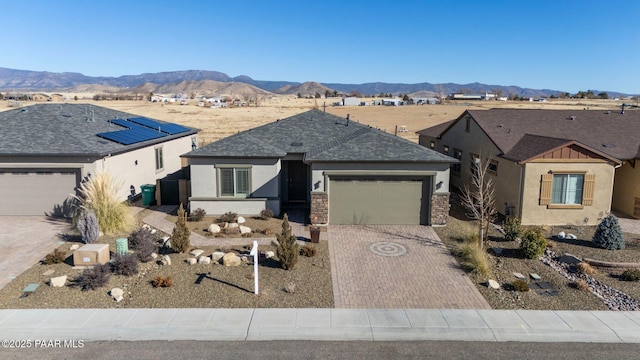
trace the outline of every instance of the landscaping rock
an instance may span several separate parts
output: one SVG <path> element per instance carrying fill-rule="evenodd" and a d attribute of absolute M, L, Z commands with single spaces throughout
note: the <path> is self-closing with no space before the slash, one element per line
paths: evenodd
<path fill-rule="evenodd" d="M 217 252 L 213 252 L 211 256 L 212 261 L 217 263 L 218 262 L 224 257 L 225 253 L 223 252 L 215 251 Z"/>
<path fill-rule="evenodd" d="M 78 244 L 73 244 L 75 245 L 71 245 L 69 249 L 72 251 L 79 249 L 80 245 Z"/>
<path fill-rule="evenodd" d="M 513 275 L 518 279 L 523 280 L 527 278 L 522 274 L 518 272 L 514 272 Z"/>
<path fill-rule="evenodd" d="M 114 299 L 117 302 L 119 302 L 124 299 L 123 298 L 124 291 L 120 288 L 113 288 L 112 290 L 111 288 L 110 294 Z"/>
<path fill-rule="evenodd" d="M 498 247 L 495 247 L 491 248 L 491 249 L 495 255 L 501 255 L 503 251 L 503 248 Z"/>
<path fill-rule="evenodd" d="M 158 256 L 158 254 L 154 252 L 154 253 L 151 254 L 151 258 L 154 259 L 156 259 Z"/>
<path fill-rule="evenodd" d="M 50 269 L 46 271 L 41 275 L 47 276 L 51 275 L 56 271 L 52 269 Z"/>
<path fill-rule="evenodd" d="M 211 224 L 208 228 L 207 230 L 209 233 L 216 234 L 221 232 L 221 227 L 219 225 L 215 224 Z"/>
<path fill-rule="evenodd" d="M 264 253 L 265 259 L 269 259 L 275 257 L 275 253 L 272 251 L 267 251 Z"/>
<path fill-rule="evenodd" d="M 500 287 L 499 283 L 497 281 L 490 279 L 489 279 L 487 283 L 487 286 L 490 288 L 495 289 L 499 289 Z"/>
<path fill-rule="evenodd" d="M 189 258 L 185 260 L 189 265 L 193 265 L 197 263 L 197 259 L 195 258 Z"/>
<path fill-rule="evenodd" d="M 198 257 L 205 252 L 204 251 L 204 250 L 199 249 L 195 249 L 191 251 L 190 250 L 190 254 L 197 258 Z"/>
<path fill-rule="evenodd" d="M 157 230 L 155 229 L 151 229 L 150 232 L 152 234 L 156 234 L 157 232 Z"/>
<path fill-rule="evenodd" d="M 556 236 L 556 238 L 561 239 L 565 239 L 566 235 L 567 234 L 563 231 L 559 232 Z"/>
<path fill-rule="evenodd" d="M 541 280 L 541 278 L 538 274 L 534 273 L 531 273 L 530 276 L 532 279 L 537 281 Z"/>
<path fill-rule="evenodd" d="M 240 232 L 242 234 L 251 233 L 251 228 L 250 228 L 246 226 L 239 226 Z"/>
<path fill-rule="evenodd" d="M 226 253 L 222 259 L 223 263 L 223 265 L 228 266 L 234 267 L 235 266 L 239 266 L 242 264 L 242 260 L 234 253 Z"/>
<path fill-rule="evenodd" d="M 237 223 L 228 223 L 228 225 L 224 228 L 238 228 L 239 226 L 239 224 Z"/>
<path fill-rule="evenodd" d="M 567 234 L 566 238 L 568 239 L 575 240 L 577 239 L 577 236 L 571 233 Z"/>
<path fill-rule="evenodd" d="M 207 256 L 200 256 L 198 259 L 198 264 L 200 264 L 207 265 L 211 263 L 211 258 L 210 258 Z"/>
<path fill-rule="evenodd" d="M 50 279 L 50 286 L 53 287 L 64 287 L 66 283 L 67 277 L 66 275 L 62 275 L 64 276 L 55 277 Z"/>
<path fill-rule="evenodd" d="M 575 264 L 582 262 L 583 261 L 579 258 L 571 254 L 567 253 L 566 253 L 555 259 L 555 260 L 559 262 L 572 265 Z"/>
<path fill-rule="evenodd" d="M 238 216 L 237 221 L 238 224 L 242 224 L 246 222 L 246 219 L 243 217 L 242 216 Z"/>
<path fill-rule="evenodd" d="M 170 266 L 171 264 L 171 259 L 169 255 L 163 255 L 161 261 L 162 265 L 165 265 Z"/>

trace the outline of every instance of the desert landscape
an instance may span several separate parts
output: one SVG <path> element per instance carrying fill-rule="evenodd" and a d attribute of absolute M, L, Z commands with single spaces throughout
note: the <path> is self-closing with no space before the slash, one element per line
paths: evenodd
<path fill-rule="evenodd" d="M 328 112 L 343 117 L 349 116 L 351 120 L 363 123 L 390 133 L 395 133 L 397 127 L 399 136 L 414 142 L 418 141 L 416 131 L 454 119 L 467 109 L 482 110 L 497 108 L 537 109 L 616 110 L 623 104 L 622 100 L 570 99 L 549 100 L 545 102 L 513 101 L 445 101 L 441 104 L 432 105 L 382 106 L 332 106 L 333 103 L 341 100 L 341 98 L 321 98 L 317 99 L 301 98 L 291 95 L 273 95 L 249 106 L 221 108 L 197 107 L 197 100 L 191 100 L 185 106 L 178 103 L 154 103 L 147 101 L 122 101 L 92 100 L 92 94 L 85 93 L 62 94 L 67 98 L 79 98 L 68 102 L 95 105 L 183 125 L 199 129 L 199 147 L 239 132 L 281 119 L 315 108 L 324 109 Z M 15 103 L 5 101 L 0 103 L 0 112 L 15 108 Z M 20 102 L 20 106 L 32 105 L 37 102 Z M 362 101 L 371 102 L 378 99 L 362 97 Z"/>

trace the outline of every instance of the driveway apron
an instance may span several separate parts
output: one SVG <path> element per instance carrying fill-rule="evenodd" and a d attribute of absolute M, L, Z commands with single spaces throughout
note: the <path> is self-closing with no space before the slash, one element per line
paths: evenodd
<path fill-rule="evenodd" d="M 431 227 L 407 225 L 331 225 L 328 232 L 331 260 L 335 308 L 417 308 L 440 309 L 490 309 L 489 305 L 443 244 Z"/>

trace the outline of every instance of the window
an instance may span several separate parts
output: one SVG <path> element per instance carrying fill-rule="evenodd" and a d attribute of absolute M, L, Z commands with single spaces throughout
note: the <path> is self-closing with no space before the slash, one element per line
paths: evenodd
<path fill-rule="evenodd" d="M 582 204 L 582 198 L 584 178 L 584 174 L 553 174 L 553 179 L 551 203 L 554 204 L 570 204 L 574 205 L 578 204 Z"/>
<path fill-rule="evenodd" d="M 430 141 L 430 149 L 435 150 L 436 145 L 435 141 Z"/>
<path fill-rule="evenodd" d="M 488 164 L 487 168 L 488 172 L 494 175 L 497 175 L 498 167 L 498 161 L 491 159 Z"/>
<path fill-rule="evenodd" d="M 163 169 L 163 151 L 162 147 L 158 147 L 156 148 L 155 149 L 155 169 L 158 171 Z"/>
<path fill-rule="evenodd" d="M 471 153 L 470 156 L 470 174 L 474 177 L 476 176 L 477 172 L 477 168 L 479 165 L 481 161 L 479 155 Z"/>
<path fill-rule="evenodd" d="M 196 137 L 192 137 L 191 140 L 191 144 L 192 150 L 196 150 L 198 148 L 197 143 L 197 139 Z"/>
<path fill-rule="evenodd" d="M 461 169 L 461 163 L 456 163 L 458 164 L 453 164 L 451 169 L 454 174 L 460 175 Z M 454 158 L 455 158 L 460 161 L 461 161 L 462 157 L 462 151 L 454 148 Z"/>
<path fill-rule="evenodd" d="M 443 154 L 448 155 L 449 155 L 449 146 L 445 145 L 443 147 Z"/>
<path fill-rule="evenodd" d="M 470 132 L 470 125 L 471 121 L 470 117 L 467 116 L 466 119 L 466 123 L 465 130 L 466 132 Z"/>
<path fill-rule="evenodd" d="M 250 189 L 250 168 L 246 167 L 242 168 L 219 168 L 219 185 L 220 196 L 224 196 L 245 197 L 249 195 Z"/>

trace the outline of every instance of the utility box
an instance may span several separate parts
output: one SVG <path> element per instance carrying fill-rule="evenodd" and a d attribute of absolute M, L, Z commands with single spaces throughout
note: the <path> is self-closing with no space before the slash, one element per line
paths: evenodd
<path fill-rule="evenodd" d="M 74 262 L 74 266 L 91 266 L 99 264 L 103 264 L 107 263 L 110 259 L 109 244 L 87 244 L 74 251 L 73 258 Z"/>

